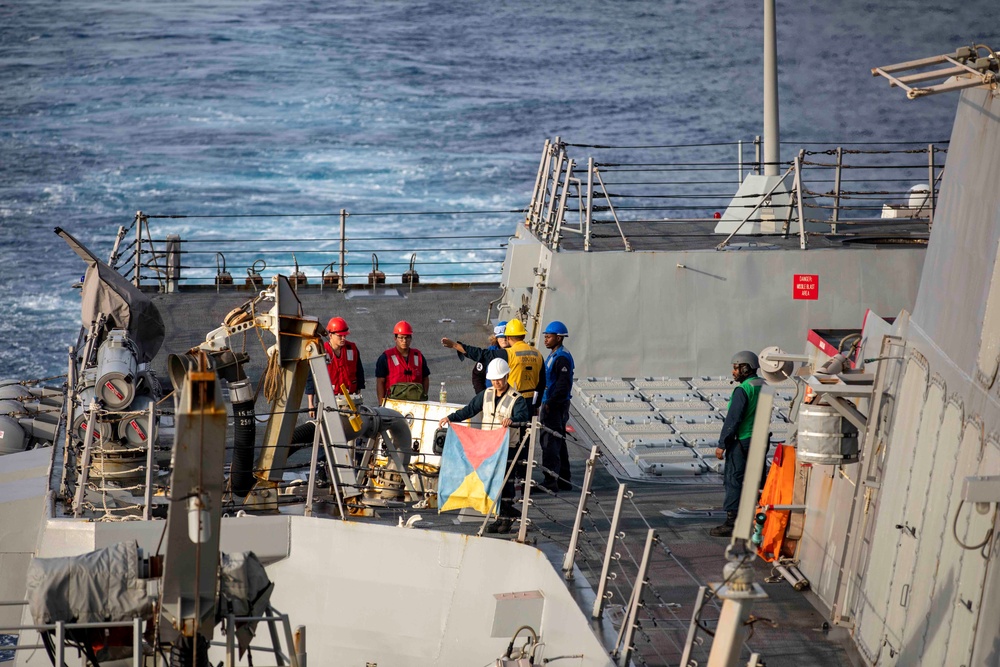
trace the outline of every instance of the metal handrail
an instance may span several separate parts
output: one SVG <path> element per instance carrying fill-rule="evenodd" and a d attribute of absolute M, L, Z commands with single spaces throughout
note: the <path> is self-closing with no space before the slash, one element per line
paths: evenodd
<path fill-rule="evenodd" d="M 551 249 L 558 250 L 563 233 L 583 236 L 583 251 L 591 252 L 592 230 L 598 223 L 615 224 L 627 251 L 630 247 L 625 227 L 631 222 L 655 222 L 655 210 L 667 215 L 681 211 L 712 210 L 715 201 L 732 209 L 740 209 L 736 195 L 705 187 L 732 182 L 704 177 L 663 179 L 614 178 L 623 172 L 700 171 L 725 173 L 736 167 L 742 180 L 745 171 L 761 172 L 759 137 L 754 143 L 755 157 L 752 163 L 743 159 L 744 142 L 652 147 L 619 147 L 630 149 L 689 149 L 721 151 L 736 146 L 736 160 L 679 159 L 599 162 L 593 157 L 587 158 L 587 175 L 567 176 L 566 163 L 575 162 L 582 166 L 584 161 L 571 159 L 566 147 L 582 145 L 561 143 L 558 139 L 546 142 L 525 222 L 526 227 Z M 863 147 L 851 144 L 827 148 L 807 143 L 810 150 L 800 149 L 795 160 L 781 163 L 796 180 L 785 226 L 798 221 L 830 225 L 830 233 L 837 234 L 837 224 L 879 223 L 885 219 L 858 216 L 865 210 L 884 211 L 883 204 L 899 204 L 909 220 L 925 220 L 930 224 L 943 169 L 933 156 L 947 150 L 939 145 L 910 142 L 872 142 Z M 923 179 L 931 193 L 915 211 L 906 211 L 907 198 L 913 193 L 892 183 L 920 183 Z M 740 194 L 750 218 L 768 193 Z M 565 218 L 569 206 L 580 207 L 580 227 L 552 224 Z M 679 222 L 715 224 L 716 218 L 690 216 L 662 218 L 663 223 Z M 814 220 L 805 216 L 808 196 L 808 208 L 830 211 L 829 219 Z M 810 161 L 809 155 L 834 155 L 835 162 Z M 877 197 L 878 206 L 858 206 L 857 201 Z M 663 191 L 665 187 L 690 185 L 689 192 Z M 911 158 L 916 154 L 927 154 L 927 162 L 921 166 Z M 611 212 L 607 220 L 594 220 L 596 211 Z M 809 167 L 811 190 L 804 187 L 805 167 Z M 645 212 L 643 220 L 625 218 L 639 211 Z M 693 203 L 680 205 L 672 202 L 689 197 Z M 805 247 L 805 236 L 800 230 L 800 246 Z M 844 178 L 848 170 L 861 177 Z M 589 146 L 593 148 L 615 150 L 610 146 Z M 571 182 L 576 190 L 560 186 Z M 885 170 L 898 170 L 900 177 Z"/>
<path fill-rule="evenodd" d="M 271 630 L 271 638 L 275 645 L 270 647 L 255 645 L 249 649 L 274 653 L 278 667 L 288 664 L 292 667 L 300 667 L 300 658 L 304 653 L 304 647 L 296 648 L 292 639 L 289 617 L 269 607 L 264 616 L 237 616 L 232 614 L 226 615 L 226 641 L 212 641 L 208 645 L 226 648 L 226 667 L 236 667 L 235 630 L 236 623 L 257 622 L 266 622 Z M 55 636 L 53 642 L 55 653 L 54 667 L 65 667 L 66 631 L 85 629 L 106 629 L 131 627 L 133 631 L 133 645 L 132 666 L 140 667 L 146 663 L 142 647 L 142 618 L 137 617 L 129 621 L 74 622 L 57 621 L 49 624 L 34 624 L 0 627 L 0 633 L 20 635 L 26 631 L 53 632 Z M 0 651 L 19 651 L 45 649 L 45 644 L 19 644 L 1 647 Z M 275 623 L 281 625 L 287 646 L 283 652 L 279 636 L 274 628 Z M 26 606 L 28 601 L 0 601 L 0 606 Z"/>
<path fill-rule="evenodd" d="M 25 631 L 50 632 L 54 633 L 53 645 L 54 649 L 53 663 L 54 667 L 66 667 L 65 653 L 66 643 L 66 632 L 81 629 L 104 629 L 130 627 L 133 629 L 133 648 L 132 663 L 133 667 L 143 667 L 145 660 L 142 648 L 142 618 L 135 618 L 130 621 L 74 622 L 57 621 L 50 624 L 37 624 L 0 627 L 0 633 L 11 633 L 19 635 Z M 43 644 L 36 644 L 26 645 L 20 644 L 2 647 L 2 651 L 19 651 L 43 649 L 47 647 Z M 27 605 L 27 602 L 0 602 L 0 606 Z"/>
<path fill-rule="evenodd" d="M 339 275 L 337 288 L 341 290 L 352 280 L 348 275 L 352 263 L 348 258 L 350 254 L 390 253 L 382 265 L 400 268 L 400 275 L 413 266 L 413 252 L 433 253 L 420 262 L 423 282 L 452 281 L 493 283 L 498 281 L 511 224 L 506 215 L 515 211 L 490 212 L 505 215 L 497 219 L 495 227 L 483 228 L 483 234 L 465 233 L 459 235 L 433 234 L 409 234 L 398 236 L 371 234 L 357 235 L 357 225 L 350 230 L 346 220 L 351 216 L 392 218 L 399 215 L 462 216 L 478 215 L 483 212 L 471 211 L 392 213 L 370 214 L 361 212 L 352 214 L 341 210 L 339 234 L 329 237 L 300 239 L 286 238 L 280 240 L 280 247 L 274 247 L 277 239 L 237 238 L 183 238 L 160 233 L 154 239 L 149 221 L 181 216 L 157 216 L 140 212 L 136 218 L 135 262 L 126 273 L 133 284 L 141 287 L 154 281 L 161 291 L 169 291 L 180 285 L 219 285 L 215 258 L 220 249 L 225 251 L 228 266 L 250 264 L 264 256 L 268 257 L 268 267 L 289 274 L 294 263 L 290 258 L 292 254 L 306 259 L 298 265 L 301 270 L 320 269 L 315 281 L 322 285 L 322 271 L 332 267 Z M 429 271 L 424 267 L 448 267 L 450 271 Z M 361 281 L 367 271 L 360 269 L 355 281 Z M 198 244 L 211 243 L 212 248 L 201 250 Z M 394 259 L 392 253 L 399 253 L 406 256 Z M 262 244 L 272 244 L 263 250 L 258 246 Z M 206 256 L 205 262 L 196 260 L 202 255 Z M 480 256 L 469 260 L 470 253 Z"/>

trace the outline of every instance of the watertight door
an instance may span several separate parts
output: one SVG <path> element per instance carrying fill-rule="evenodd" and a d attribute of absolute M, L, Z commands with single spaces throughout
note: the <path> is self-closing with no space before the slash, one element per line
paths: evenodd
<path fill-rule="evenodd" d="M 862 592 L 859 596 L 857 615 L 857 638 L 859 647 L 870 659 L 874 659 L 883 643 L 885 614 L 889 596 L 894 559 L 902 532 L 894 526 L 901 524 L 906 503 L 905 482 L 897 484 L 896 480 L 907 480 L 916 450 L 917 431 L 920 421 L 920 413 L 927 384 L 927 368 L 921 363 L 912 358 L 907 364 L 897 401 L 898 408 L 889 438 L 885 460 L 893 460 L 895 469 L 882 471 L 882 484 L 879 493 L 877 515 L 872 535 L 862 560 L 861 577 Z"/>
<path fill-rule="evenodd" d="M 898 649 L 902 645 L 903 627 L 913 602 L 922 594 L 913 590 L 913 572 L 916 562 L 916 552 L 924 537 L 923 519 L 928 490 L 935 465 L 943 465 L 937 448 L 939 432 L 944 410 L 946 389 L 942 382 L 932 380 L 927 392 L 927 398 L 920 416 L 920 423 L 912 469 L 910 473 L 901 523 L 907 530 L 901 533 L 898 550 L 896 554 L 886 617 L 886 629 L 890 645 Z M 901 486 L 905 483 L 899 480 Z"/>

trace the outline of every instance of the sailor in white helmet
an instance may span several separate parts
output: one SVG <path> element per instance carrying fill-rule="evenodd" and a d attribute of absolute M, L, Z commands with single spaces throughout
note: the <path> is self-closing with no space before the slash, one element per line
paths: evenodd
<path fill-rule="evenodd" d="M 443 427 L 452 422 L 466 421 L 482 413 L 482 429 L 489 430 L 517 425 L 521 426 L 511 431 L 508 450 L 508 466 L 520 440 L 520 433 L 524 426 L 531 418 L 530 408 L 526 400 L 507 382 L 510 371 L 508 363 L 502 359 L 494 359 L 488 364 L 486 377 L 492 385 L 478 394 L 463 408 L 448 415 L 440 420 L 439 426 Z M 515 478 L 523 480 L 526 460 L 526 449 L 524 449 L 513 474 L 508 479 L 501 492 L 499 516 L 496 521 L 487 526 L 487 532 L 496 533 L 508 533 L 517 515 L 514 505 Z"/>

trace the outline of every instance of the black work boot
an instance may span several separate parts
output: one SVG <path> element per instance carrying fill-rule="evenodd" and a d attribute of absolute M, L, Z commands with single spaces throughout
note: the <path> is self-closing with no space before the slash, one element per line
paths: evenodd
<path fill-rule="evenodd" d="M 502 534 L 510 533 L 513 523 L 513 518 L 502 516 L 487 525 L 485 533 L 493 534 L 497 533 Z"/>
<path fill-rule="evenodd" d="M 558 490 L 556 477 L 548 474 L 545 474 L 541 483 L 537 485 L 537 488 L 541 490 L 553 493 L 557 493 Z"/>
<path fill-rule="evenodd" d="M 724 523 L 711 529 L 709 532 L 710 536 L 715 537 L 731 537 L 736 518 L 736 514 L 732 512 L 727 512 L 727 517 Z"/>

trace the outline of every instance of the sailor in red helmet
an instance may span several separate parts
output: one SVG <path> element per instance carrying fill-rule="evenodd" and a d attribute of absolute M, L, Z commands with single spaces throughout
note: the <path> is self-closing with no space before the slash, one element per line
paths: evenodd
<path fill-rule="evenodd" d="M 346 340 L 350 328 L 342 317 L 332 317 L 325 327 L 329 338 L 323 344 L 330 381 L 335 395 L 341 395 L 341 385 L 346 386 L 349 394 L 356 395 L 365 387 L 365 375 L 358 348 L 353 342 Z M 310 375 L 306 388 L 306 392 L 310 417 L 315 417 L 315 389 Z M 360 396 L 356 396 L 355 403 L 360 402 Z"/>
<path fill-rule="evenodd" d="M 405 321 L 399 321 L 394 328 L 395 346 L 385 351 L 377 360 L 375 373 L 377 380 L 376 388 L 379 404 L 383 404 L 386 398 L 395 398 L 413 400 L 426 400 L 430 373 L 425 358 L 419 350 L 411 347 L 413 332 L 411 325 Z"/>

